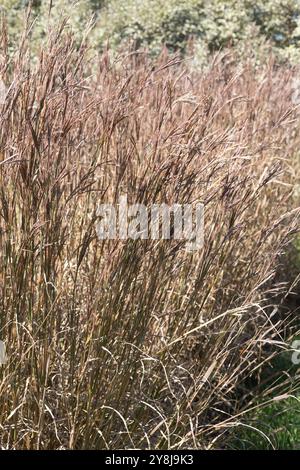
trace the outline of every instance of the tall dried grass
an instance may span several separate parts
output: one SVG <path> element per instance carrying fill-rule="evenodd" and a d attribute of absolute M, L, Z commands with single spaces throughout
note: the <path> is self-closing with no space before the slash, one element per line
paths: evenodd
<path fill-rule="evenodd" d="M 78 48 L 63 25 L 48 35 L 37 60 L 31 63 L 29 32 L 25 33 L 15 56 L 6 55 L 6 33 L 2 24 L 2 62 L 0 72 L 10 91 L 0 109 L 0 256 L 0 338 L 6 341 L 9 361 L 0 370 L 0 444 L 2 448 L 46 449 L 87 448 L 213 448 L 221 445 L 224 433 L 251 407 L 252 391 L 242 388 L 249 376 L 259 381 L 260 366 L 279 348 L 284 348 L 294 316 L 273 314 L 288 288 L 272 283 L 282 253 L 298 228 L 298 213 L 293 202 L 295 174 L 293 159 L 298 147 L 297 111 L 291 102 L 291 70 L 276 67 L 271 60 L 257 71 L 250 63 L 237 64 L 231 56 L 216 56 L 205 72 L 192 70 L 187 63 L 163 51 L 155 62 L 144 53 L 127 53 L 112 62 L 108 52 L 91 60 L 84 43 Z M 189 254 L 181 241 L 124 240 L 98 241 L 95 229 L 97 204 L 117 201 L 119 195 L 127 193 L 130 202 L 205 203 L 205 241 L 203 249 Z"/>

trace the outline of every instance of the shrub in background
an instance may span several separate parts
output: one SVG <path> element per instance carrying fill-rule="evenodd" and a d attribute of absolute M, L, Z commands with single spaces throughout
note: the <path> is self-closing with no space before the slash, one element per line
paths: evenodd
<path fill-rule="evenodd" d="M 111 45 L 116 48 L 126 39 L 135 40 L 138 46 L 147 46 L 154 54 L 160 50 L 162 44 L 166 44 L 172 50 L 176 49 L 185 52 L 189 37 L 193 36 L 203 48 L 211 52 L 230 45 L 236 45 L 245 41 L 250 41 L 259 44 L 264 40 L 269 40 L 277 54 L 281 57 L 297 57 L 297 49 L 299 45 L 299 17 L 300 9 L 299 2 L 295 0 L 259 1 L 254 3 L 247 0 L 214 0 L 207 2 L 200 0 L 186 0 L 174 1 L 152 0 L 145 2 L 134 0 L 125 1 L 110 0 L 102 11 L 99 20 L 100 33 L 99 38 L 100 43 L 109 38 Z"/>
<path fill-rule="evenodd" d="M 267 40 L 279 58 L 299 61 L 299 20 L 300 8 L 298 0 L 261 0 L 254 2 L 247 0 L 213 0 L 209 2 L 202 0 L 80 0 L 70 2 L 66 0 L 52 0 L 51 5 L 50 23 L 56 24 L 64 14 L 69 16 L 69 24 L 78 40 L 86 25 L 94 14 L 94 30 L 90 38 L 92 46 L 99 50 L 103 50 L 109 40 L 110 48 L 121 50 L 126 42 L 133 41 L 136 47 L 147 47 L 153 55 L 159 54 L 163 43 L 172 51 L 177 50 L 185 54 L 188 46 L 189 38 L 193 37 L 200 55 L 206 61 L 208 53 L 229 46 L 236 46 L 239 51 L 244 50 L 244 44 L 250 41 L 251 47 L 259 56 L 261 44 Z M 22 30 L 22 14 L 24 7 L 30 3 L 28 0 L 3 0 L 2 8 L 7 14 L 12 35 L 17 36 Z M 31 6 L 38 18 L 33 28 L 36 43 L 41 41 L 49 24 L 49 2 L 32 1 Z"/>

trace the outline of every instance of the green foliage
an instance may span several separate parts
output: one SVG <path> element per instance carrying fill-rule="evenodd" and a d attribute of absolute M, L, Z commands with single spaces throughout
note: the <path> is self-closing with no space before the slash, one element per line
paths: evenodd
<path fill-rule="evenodd" d="M 32 34 L 37 46 L 44 35 L 49 26 L 55 26 L 61 21 L 63 17 L 68 17 L 68 25 L 77 36 L 80 36 L 86 25 L 93 15 L 93 6 L 100 8 L 101 2 L 91 2 L 84 0 L 75 0 L 71 1 L 65 0 L 54 0 L 50 1 L 32 0 L 0 0 L 1 4 L 1 10 L 7 19 L 8 23 L 11 40 L 16 48 L 16 40 L 23 30 L 24 19 L 24 15 L 28 6 L 31 5 L 32 9 L 32 19 L 35 19 L 34 25 L 32 29 Z"/>
<path fill-rule="evenodd" d="M 41 6 L 38 12 L 38 18 L 37 25 L 35 29 L 40 33 L 45 31 L 48 26 L 48 24 L 54 27 L 60 22 L 63 17 L 68 17 L 68 26 L 77 37 L 80 38 L 85 27 L 89 20 L 91 19 L 92 15 L 91 5 L 85 0 L 67 1 L 69 0 L 54 0 L 52 3 L 51 13 L 49 17 L 49 2 L 42 2 Z"/>
<path fill-rule="evenodd" d="M 299 365 L 293 364 L 291 360 L 292 349 L 288 349 L 281 352 L 274 357 L 264 370 L 261 376 L 263 387 L 266 391 L 271 390 L 271 399 L 267 399 L 263 405 L 261 402 L 256 403 L 256 408 L 242 420 L 241 424 L 234 428 L 233 435 L 234 435 L 232 447 L 236 449 L 248 450 L 255 449 L 261 450 L 278 449 L 300 449 L 300 406 L 299 383 Z M 292 378 L 291 382 L 292 386 L 290 392 L 278 396 L 278 391 L 285 389 L 285 382 L 287 377 Z M 293 340 L 300 340 L 299 335 L 296 335 Z"/>
<path fill-rule="evenodd" d="M 245 450 L 257 449 L 261 450 L 278 449 L 295 449 L 300 447 L 300 397 L 289 397 L 277 402 L 275 401 L 267 406 L 260 408 L 246 424 L 238 427 L 237 435 L 239 436 L 234 447 Z"/>
<path fill-rule="evenodd" d="M 125 42 L 133 42 L 136 47 L 147 47 L 154 55 L 160 52 L 163 43 L 172 51 L 186 52 L 189 38 L 193 37 L 196 48 L 201 55 L 226 47 L 238 45 L 240 50 L 244 49 L 243 44 L 250 40 L 254 48 L 258 49 L 263 40 L 267 39 L 279 57 L 297 60 L 299 55 L 300 35 L 300 2 L 296 0 L 260 0 L 253 2 L 246 0 L 212 0 L 208 2 L 201 0 L 80 0 L 72 2 L 65 0 L 52 0 L 51 21 L 55 25 L 64 14 L 69 16 L 69 25 L 77 35 L 81 34 L 86 24 L 94 13 L 97 19 L 91 39 L 92 44 L 98 49 L 102 49 L 107 41 L 113 49 L 122 48 Z M 22 26 L 22 11 L 30 0 L 2 0 L 1 4 L 8 17 L 11 34 L 16 35 Z M 49 1 L 34 0 L 32 3 L 34 12 L 39 18 L 35 26 L 37 42 L 49 23 Z"/>
<path fill-rule="evenodd" d="M 101 17 L 99 25 L 99 43 L 106 37 L 115 48 L 125 40 L 135 40 L 137 46 L 147 46 L 154 54 L 164 42 L 171 50 L 185 51 L 190 36 L 194 37 L 202 46 L 210 51 L 214 51 L 229 45 L 234 45 L 240 42 L 250 40 L 258 43 L 260 39 L 268 39 L 279 54 L 281 48 L 285 48 L 289 55 L 295 53 L 300 40 L 299 29 L 299 17 L 300 9 L 298 0 L 272 0 L 253 2 L 246 0 L 214 0 L 207 2 L 200 0 L 183 0 L 179 1 L 169 0 L 150 0 L 146 2 L 141 2 L 137 0 L 110 0 Z"/>
<path fill-rule="evenodd" d="M 108 0 L 90 0 L 90 4 L 92 9 L 97 12 L 98 11 L 104 6 L 107 1 Z"/>
<path fill-rule="evenodd" d="M 21 12 L 24 7 L 22 0 L 1 0 L 0 7 L 0 13 L 6 16 L 8 20 L 9 25 L 11 34 L 15 34 L 22 29 L 22 16 Z"/>

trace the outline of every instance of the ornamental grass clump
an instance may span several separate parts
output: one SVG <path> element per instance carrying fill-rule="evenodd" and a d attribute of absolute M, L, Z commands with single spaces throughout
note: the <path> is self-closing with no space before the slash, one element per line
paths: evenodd
<path fill-rule="evenodd" d="M 30 33 L 26 30 L 14 55 L 6 51 L 6 34 L 3 26 L 0 74 L 8 91 L 0 110 L 0 338 L 5 342 L 8 360 L 0 369 L 0 446 L 5 449 L 150 449 L 219 448 L 228 432 L 251 407 L 254 391 L 246 384 L 259 382 L 261 366 L 286 345 L 293 332 L 293 312 L 281 314 L 277 309 L 289 286 L 274 283 L 280 260 L 298 229 L 299 214 L 292 198 L 296 176 L 293 163 L 299 144 L 297 108 L 293 105 L 291 83 L 294 70 L 276 67 L 271 60 L 258 70 L 249 63 L 236 63 L 234 56 L 217 55 L 205 71 L 190 69 L 189 62 L 163 52 L 156 60 L 149 58 L 145 52 L 123 54 L 112 61 L 108 51 L 92 59 L 85 41 L 78 45 L 63 23 L 55 30 L 49 31 L 35 61 L 30 60 Z M 98 204 L 116 204 L 125 193 L 130 204 L 203 204 L 205 212 L 204 243 L 203 248 L 188 253 L 182 240 L 99 239 L 96 232 Z"/>

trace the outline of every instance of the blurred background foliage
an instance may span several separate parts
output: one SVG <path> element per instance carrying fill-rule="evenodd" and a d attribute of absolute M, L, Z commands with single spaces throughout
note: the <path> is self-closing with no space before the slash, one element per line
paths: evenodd
<path fill-rule="evenodd" d="M 251 50 L 255 53 L 261 50 L 266 41 L 280 60 L 287 59 L 298 62 L 300 55 L 300 0 L 258 0 L 254 2 L 247 0 L 136 0 L 80 0 L 76 1 L 60 0 L 45 1 L 33 0 L 32 5 L 36 19 L 33 31 L 37 46 L 49 24 L 56 23 L 65 14 L 69 15 L 69 26 L 79 36 L 91 18 L 94 17 L 94 27 L 91 36 L 92 46 L 99 50 L 103 49 L 107 43 L 115 50 L 120 50 L 127 41 L 133 42 L 135 47 L 144 47 L 154 54 L 158 54 L 163 43 L 169 50 L 184 53 L 188 50 L 189 40 L 193 38 L 194 49 L 200 59 L 205 60 L 208 54 L 228 46 L 233 47 L 238 46 L 238 51 L 250 53 L 248 44 L 251 40 Z M 24 11 L 30 2 L 26 0 L 0 0 L 0 4 L 8 19 L 10 32 L 13 40 L 21 30 Z"/>

